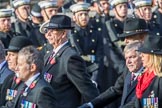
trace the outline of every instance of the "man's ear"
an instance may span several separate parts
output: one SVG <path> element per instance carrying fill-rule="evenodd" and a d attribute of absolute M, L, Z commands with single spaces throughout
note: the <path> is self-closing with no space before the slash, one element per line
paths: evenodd
<path fill-rule="evenodd" d="M 74 14 L 72 18 L 75 23 L 76 19 L 76 18 Z"/>
<path fill-rule="evenodd" d="M 37 69 L 37 68 L 36 64 L 32 63 L 30 66 L 30 70 L 31 72 L 35 72 Z"/>

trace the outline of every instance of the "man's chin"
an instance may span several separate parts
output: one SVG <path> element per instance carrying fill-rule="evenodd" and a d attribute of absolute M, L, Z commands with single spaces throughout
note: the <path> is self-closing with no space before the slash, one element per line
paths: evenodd
<path fill-rule="evenodd" d="M 6 29 L 2 30 L 2 32 L 9 32 L 11 30 L 9 29 Z"/>
<path fill-rule="evenodd" d="M 129 72 L 133 72 L 135 70 L 133 69 L 129 69 L 128 68 Z"/>

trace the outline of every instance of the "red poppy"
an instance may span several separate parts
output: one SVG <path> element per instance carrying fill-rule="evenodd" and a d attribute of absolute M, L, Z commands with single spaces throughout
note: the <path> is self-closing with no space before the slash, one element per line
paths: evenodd
<path fill-rule="evenodd" d="M 56 63 L 56 62 L 55 58 L 52 58 L 52 60 L 50 62 L 51 65 Z"/>
<path fill-rule="evenodd" d="M 21 80 L 19 79 L 21 78 L 16 78 L 16 84 L 19 84 Z"/>
<path fill-rule="evenodd" d="M 30 85 L 30 89 L 33 89 L 34 88 L 36 84 L 34 82 Z"/>

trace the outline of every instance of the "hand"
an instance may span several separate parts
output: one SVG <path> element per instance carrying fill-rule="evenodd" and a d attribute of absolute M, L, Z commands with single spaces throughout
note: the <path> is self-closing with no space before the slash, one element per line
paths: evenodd
<path fill-rule="evenodd" d="M 77 108 L 93 108 L 93 105 L 90 103 L 86 103 L 82 105 Z"/>

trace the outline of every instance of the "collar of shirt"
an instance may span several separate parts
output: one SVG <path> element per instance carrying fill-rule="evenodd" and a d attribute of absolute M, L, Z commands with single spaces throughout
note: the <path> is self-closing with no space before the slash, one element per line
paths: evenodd
<path fill-rule="evenodd" d="M 6 62 L 5 59 L 1 64 L 0 62 L 0 71 Z"/>
<path fill-rule="evenodd" d="M 25 83 L 27 85 L 27 89 L 26 87 L 25 91 L 29 88 L 32 83 L 40 74 L 41 73 L 36 73 L 35 75 L 28 79 Z"/>
<path fill-rule="evenodd" d="M 135 75 L 135 76 L 134 80 L 135 79 L 139 76 L 140 72 L 141 74 L 142 72 L 144 68 L 145 67 L 141 67 L 137 72 L 131 73 Z"/>
<path fill-rule="evenodd" d="M 65 42 L 59 46 L 57 48 L 53 50 L 55 53 L 56 54 L 64 45 L 68 43 L 68 41 Z"/>

